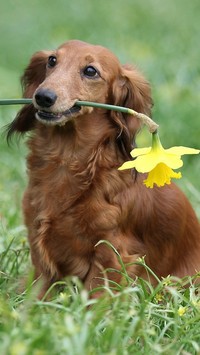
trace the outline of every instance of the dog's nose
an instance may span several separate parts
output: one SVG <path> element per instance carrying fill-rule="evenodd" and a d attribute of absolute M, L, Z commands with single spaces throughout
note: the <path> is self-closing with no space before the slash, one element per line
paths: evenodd
<path fill-rule="evenodd" d="M 35 99 L 37 104 L 42 107 L 51 107 L 55 102 L 57 98 L 57 95 L 52 91 L 48 89 L 40 89 L 36 92 L 35 97 Z"/>

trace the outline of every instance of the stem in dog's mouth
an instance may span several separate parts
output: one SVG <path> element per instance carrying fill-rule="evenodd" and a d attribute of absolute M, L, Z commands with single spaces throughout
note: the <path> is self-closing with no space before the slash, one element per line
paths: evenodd
<path fill-rule="evenodd" d="M 151 133 L 152 133 L 156 132 L 159 126 L 158 124 L 154 122 L 151 118 L 146 115 L 142 113 L 139 113 L 135 111 L 132 109 L 125 107 L 112 105 L 99 103 L 86 101 L 77 101 L 75 105 L 82 106 L 86 106 L 100 108 L 115 111 L 124 113 L 132 115 L 139 119 L 141 122 L 147 126 L 150 132 Z"/>
<path fill-rule="evenodd" d="M 151 133 L 152 133 L 156 132 L 159 126 L 149 117 L 143 113 L 139 113 L 129 108 L 107 104 L 85 101 L 77 101 L 73 107 L 59 114 L 57 114 L 49 112 L 42 111 L 38 111 L 38 115 L 42 118 L 47 119 L 47 118 L 51 120 L 58 119 L 63 115 L 66 116 L 75 113 L 73 112 L 77 112 L 80 110 L 80 106 L 85 106 L 99 108 L 116 111 L 132 115 L 139 119 L 142 123 L 146 125 Z M 21 99 L 1 99 L 0 101 L 0 105 L 5 105 L 26 104 L 30 104 L 32 103 L 32 99 L 28 99 L 25 98 Z"/>
<path fill-rule="evenodd" d="M 154 184 L 159 187 L 171 183 L 171 179 L 174 178 L 178 179 L 182 176 L 180 172 L 177 173 L 172 170 L 180 168 L 183 164 L 181 156 L 185 154 L 199 154 L 200 150 L 186 147 L 173 147 L 166 150 L 161 145 L 157 132 L 158 126 L 153 120 L 144 114 L 135 111 L 129 108 L 94 102 L 84 101 L 77 101 L 71 108 L 65 111 L 56 113 L 39 110 L 37 111 L 36 116 L 39 120 L 46 120 L 51 125 L 55 120 L 57 124 L 64 125 L 66 120 L 63 120 L 63 116 L 69 116 L 77 113 L 81 108 L 83 106 L 93 107 L 116 111 L 132 115 L 139 119 L 142 123 L 146 125 L 152 135 L 152 147 L 142 148 L 135 148 L 130 154 L 134 159 L 125 162 L 118 170 L 135 169 L 141 173 L 148 173 L 146 180 L 144 180 L 144 184 L 148 187 L 153 188 Z M 32 99 L 0 100 L 0 105 L 23 104 L 32 104 Z"/>

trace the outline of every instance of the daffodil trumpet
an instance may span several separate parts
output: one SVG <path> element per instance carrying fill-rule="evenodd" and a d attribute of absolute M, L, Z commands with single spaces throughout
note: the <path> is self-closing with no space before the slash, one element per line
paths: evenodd
<path fill-rule="evenodd" d="M 123 164 L 118 170 L 135 169 L 139 172 L 144 173 L 148 173 L 147 177 L 144 181 L 144 184 L 148 187 L 153 188 L 155 183 L 159 187 L 171 183 L 171 178 L 180 179 L 181 177 L 181 172 L 174 172 L 173 169 L 177 169 L 181 167 L 183 163 L 181 156 L 187 154 L 199 154 L 200 150 L 181 146 L 178 146 L 167 149 L 164 149 L 160 141 L 159 136 L 157 131 L 152 133 L 152 146 L 145 148 L 136 148 L 130 153 L 134 160 L 128 161 Z"/>

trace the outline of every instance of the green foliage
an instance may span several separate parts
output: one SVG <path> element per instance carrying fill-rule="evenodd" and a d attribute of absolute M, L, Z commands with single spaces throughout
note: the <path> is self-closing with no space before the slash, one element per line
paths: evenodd
<path fill-rule="evenodd" d="M 159 281 L 157 287 L 152 287 L 150 283 L 141 279 L 134 281 L 126 275 L 125 266 L 120 261 L 126 282 L 123 287 L 117 284 L 113 284 L 113 288 L 108 289 L 106 284 L 99 290 L 105 293 L 100 299 L 90 299 L 88 294 L 82 287 L 76 278 L 68 279 L 53 286 L 63 288 L 50 301 L 44 298 L 41 302 L 36 299 L 36 291 L 33 286 L 31 272 L 27 280 L 26 287 L 23 293 L 16 292 L 16 276 L 24 272 L 24 264 L 27 260 L 27 250 L 23 244 L 18 241 L 18 248 L 13 249 L 12 244 L 2 253 L 0 261 L 2 266 L 0 281 L 1 290 L 0 297 L 0 354 L 19 355 L 28 354 L 59 354 L 82 355 L 95 354 L 158 354 L 197 354 L 200 349 L 200 296 L 194 283 L 195 279 L 190 278 L 183 280 L 173 279 L 169 277 Z M 139 260 L 138 263 L 147 269 L 149 273 L 153 274 L 146 266 L 144 260 Z M 190 287 L 184 289 L 184 285 L 189 282 Z"/>
<path fill-rule="evenodd" d="M 104 354 L 196 354 L 200 353 L 200 302 L 198 287 L 194 285 L 194 280 L 188 280 L 191 285 L 188 289 L 183 287 L 184 281 L 166 279 L 159 282 L 156 288 L 142 280 L 134 281 L 127 278 L 127 287 L 116 286 L 119 293 L 106 289 L 104 298 L 91 301 L 77 280 L 67 280 L 64 284 L 64 290 L 56 295 L 52 301 L 36 301 L 30 273 L 25 292 L 17 291 L 19 280 L 26 273 L 29 263 L 29 254 L 25 230 L 21 213 L 21 200 L 26 181 L 25 161 L 26 149 L 23 143 L 7 146 L 3 135 L 0 142 L 0 353 L 6 355 L 85 354 L 89 355 Z M 54 2 L 40 1 L 7 0 L 1 3 L 1 17 L 0 26 L 1 40 L 0 73 L 1 80 L 0 91 L 0 98 L 21 98 L 20 77 L 32 54 L 38 50 L 54 48 L 68 39 L 76 38 L 96 44 L 101 44 L 113 50 L 123 63 L 135 63 L 151 83 L 154 102 L 153 118 L 160 126 L 160 137 L 165 148 L 177 145 L 181 145 L 199 148 L 199 124 L 200 108 L 199 104 L 200 80 L 199 14 L 200 8 L 199 0 L 170 0 L 166 1 L 152 0 L 59 0 Z M 183 177 L 179 184 L 189 197 L 200 218 L 200 182 L 199 178 L 200 160 L 196 155 L 184 158 L 185 165 L 182 170 Z M 0 107 L 0 127 L 6 125 L 14 118 L 19 107 Z M 145 130 L 138 136 L 138 145 L 146 146 L 149 141 L 149 136 Z"/>

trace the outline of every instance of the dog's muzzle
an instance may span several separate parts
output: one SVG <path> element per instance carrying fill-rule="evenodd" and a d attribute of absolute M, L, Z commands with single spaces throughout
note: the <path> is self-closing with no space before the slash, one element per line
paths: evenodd
<path fill-rule="evenodd" d="M 43 88 L 39 88 L 36 92 L 34 96 L 34 100 L 36 105 L 36 107 L 38 110 L 36 113 L 36 118 L 40 121 L 47 123 L 54 124 L 52 123 L 62 122 L 66 120 L 66 118 L 72 116 L 77 113 L 81 110 L 81 107 L 79 106 L 74 105 L 70 108 L 64 111 L 60 112 L 52 112 L 52 107 L 55 103 L 57 99 L 57 96 L 55 92 L 49 89 Z"/>

